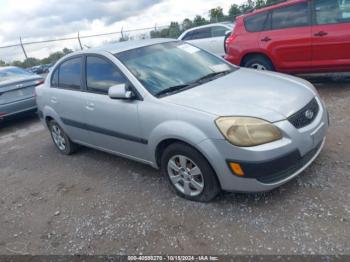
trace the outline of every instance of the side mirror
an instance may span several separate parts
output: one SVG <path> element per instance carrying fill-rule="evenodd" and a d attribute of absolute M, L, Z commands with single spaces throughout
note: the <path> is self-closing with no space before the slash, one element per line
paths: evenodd
<path fill-rule="evenodd" d="M 122 99 L 129 100 L 134 98 L 135 96 L 135 94 L 131 91 L 127 90 L 127 85 L 125 84 L 117 84 L 119 85 L 115 85 L 109 88 L 108 92 L 108 96 L 112 99 Z"/>

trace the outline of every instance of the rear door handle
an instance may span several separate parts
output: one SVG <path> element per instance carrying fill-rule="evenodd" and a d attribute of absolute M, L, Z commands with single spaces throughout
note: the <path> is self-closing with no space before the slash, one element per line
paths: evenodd
<path fill-rule="evenodd" d="M 261 41 L 266 42 L 273 40 L 272 39 L 268 37 L 264 37 L 266 38 L 261 39 Z"/>
<path fill-rule="evenodd" d="M 57 102 L 57 98 L 55 97 L 51 97 L 51 101 L 50 99 L 51 103 L 56 104 Z"/>
<path fill-rule="evenodd" d="M 314 36 L 316 36 L 320 37 L 328 35 L 328 33 L 323 31 L 321 31 L 319 32 L 314 34 Z"/>
<path fill-rule="evenodd" d="M 94 105 L 95 107 L 94 103 L 90 102 L 88 102 L 86 106 L 86 109 L 90 111 L 93 111 L 94 109 Z"/>

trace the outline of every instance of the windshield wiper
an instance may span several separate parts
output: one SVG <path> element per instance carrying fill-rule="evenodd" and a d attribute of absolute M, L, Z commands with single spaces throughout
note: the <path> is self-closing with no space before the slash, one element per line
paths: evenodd
<path fill-rule="evenodd" d="M 172 86 L 161 91 L 155 94 L 158 97 L 167 94 L 175 92 L 181 90 L 187 89 L 196 85 L 201 84 L 205 81 L 203 80 L 209 80 L 214 78 L 220 75 L 224 75 L 229 73 L 232 71 L 230 70 L 225 70 L 227 71 L 223 71 L 210 73 L 200 78 L 190 82 L 186 84 L 183 84 Z"/>
<path fill-rule="evenodd" d="M 190 84 L 179 84 L 181 85 L 172 86 L 161 91 L 160 91 L 157 93 L 156 94 L 157 97 L 161 96 L 165 94 L 172 93 L 186 88 L 192 85 Z"/>
<path fill-rule="evenodd" d="M 227 71 L 222 71 L 210 73 L 194 81 L 196 83 L 202 83 L 204 79 L 205 80 L 210 80 L 217 77 L 217 76 L 224 75 L 225 75 L 231 72 L 231 70 L 225 70 Z"/>

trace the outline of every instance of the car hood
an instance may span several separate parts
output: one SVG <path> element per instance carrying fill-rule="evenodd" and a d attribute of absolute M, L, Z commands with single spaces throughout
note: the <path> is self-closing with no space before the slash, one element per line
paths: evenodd
<path fill-rule="evenodd" d="M 277 73 L 267 72 L 240 68 L 230 74 L 196 87 L 163 98 L 162 100 L 174 104 L 191 108 L 211 114 L 219 116 L 250 116 L 265 119 L 271 122 L 275 122 L 285 119 L 306 105 L 317 94 L 313 86 L 306 81 L 298 78 Z"/>

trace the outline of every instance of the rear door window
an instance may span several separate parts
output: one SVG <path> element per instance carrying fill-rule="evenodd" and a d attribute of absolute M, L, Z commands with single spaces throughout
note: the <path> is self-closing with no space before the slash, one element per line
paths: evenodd
<path fill-rule="evenodd" d="M 192 37 L 191 35 L 192 40 L 208 38 L 212 37 L 211 36 L 211 31 L 210 27 L 206 27 L 208 28 L 203 28 L 192 31 Z"/>
<path fill-rule="evenodd" d="M 261 13 L 254 15 L 249 16 L 244 19 L 245 26 L 247 31 L 250 32 L 260 32 L 265 30 L 265 26 L 268 14 L 267 12 L 263 12 L 265 13 Z"/>
<path fill-rule="evenodd" d="M 81 82 L 81 57 L 77 57 L 79 58 L 73 58 L 66 61 L 61 64 L 59 68 L 58 80 L 60 89 L 61 88 L 63 88 L 75 90 L 80 90 Z"/>
<path fill-rule="evenodd" d="M 211 27 L 211 33 L 212 37 L 221 37 L 225 36 L 226 31 L 228 31 L 230 30 L 225 27 L 221 26 L 215 26 Z"/>
<path fill-rule="evenodd" d="M 191 31 L 187 33 L 186 33 L 184 37 L 183 36 L 182 40 L 192 40 L 192 31 Z"/>
<path fill-rule="evenodd" d="M 58 80 L 59 68 L 58 66 L 54 72 L 53 72 L 51 80 L 51 86 L 54 87 L 58 87 Z"/>
<path fill-rule="evenodd" d="M 310 24 L 309 17 L 309 12 L 308 3 L 306 2 L 305 2 L 297 4 L 272 10 L 272 29 L 281 29 L 297 27 L 307 26 Z"/>

